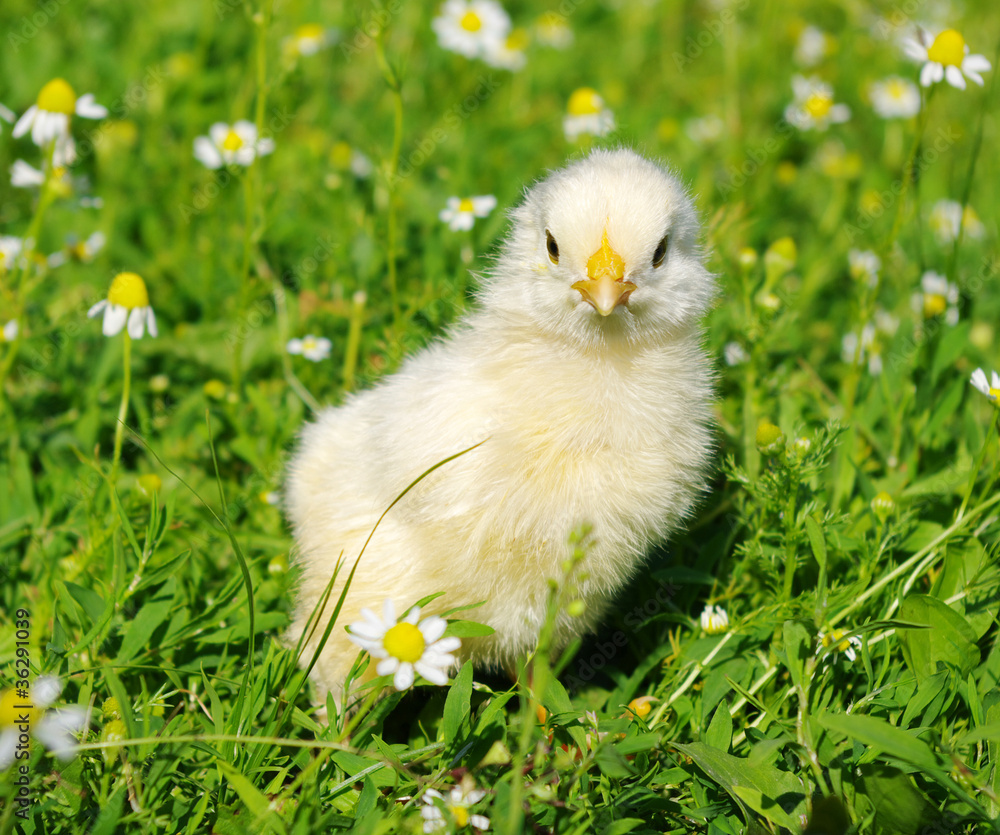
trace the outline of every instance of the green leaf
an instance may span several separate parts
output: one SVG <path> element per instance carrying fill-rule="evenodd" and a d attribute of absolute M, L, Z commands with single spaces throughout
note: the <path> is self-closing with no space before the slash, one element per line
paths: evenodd
<path fill-rule="evenodd" d="M 907 835 L 928 831 L 930 825 L 937 817 L 936 811 L 924 794 L 915 787 L 911 778 L 899 769 L 882 763 L 868 763 L 860 766 L 860 788 L 876 809 L 876 821 L 883 831 Z"/>
<path fill-rule="evenodd" d="M 772 767 L 761 766 L 751 767 L 746 760 L 720 751 L 704 743 L 679 744 L 671 743 L 673 747 L 690 757 L 705 773 L 743 806 L 748 807 L 774 824 L 798 832 L 800 816 L 805 813 L 807 791 L 803 782 L 795 776 Z"/>
<path fill-rule="evenodd" d="M 812 637 L 810 632 L 802 622 L 791 620 L 786 620 L 783 627 L 786 661 L 793 684 L 802 693 L 804 663 L 811 653 Z"/>
<path fill-rule="evenodd" d="M 941 771 L 941 766 L 937 756 L 929 746 L 912 733 L 889 724 L 887 721 L 872 717 L 856 715 L 822 713 L 814 718 L 821 726 L 857 740 L 867 745 L 879 748 L 884 754 L 930 771 Z"/>
<path fill-rule="evenodd" d="M 705 734 L 704 740 L 707 744 L 724 752 L 728 752 L 731 744 L 733 727 L 728 703 L 723 701 L 717 708 Z"/>
<path fill-rule="evenodd" d="M 251 781 L 233 766 L 218 758 L 216 764 L 252 815 L 257 819 L 271 816 L 275 814 L 270 808 L 270 803 L 267 797 L 255 787 Z"/>
<path fill-rule="evenodd" d="M 471 662 L 466 662 L 455 677 L 454 681 L 447 695 L 443 712 L 442 723 L 442 730 L 446 744 L 450 747 L 469 731 L 469 717 L 471 710 L 471 699 L 473 680 L 473 666 Z"/>
<path fill-rule="evenodd" d="M 603 831 L 603 835 L 625 835 L 640 826 L 644 826 L 646 822 L 642 819 L 636 818 L 623 818 L 610 823 Z"/>
<path fill-rule="evenodd" d="M 134 619 L 129 622 L 116 660 L 117 664 L 124 664 L 141 652 L 150 648 L 150 639 L 154 632 L 167 618 L 173 605 L 175 582 L 171 580 L 158 590 L 158 596 L 141 607 Z"/>
<path fill-rule="evenodd" d="M 467 638 L 488 636 L 494 634 L 494 629 L 487 625 L 471 621 L 449 621 L 444 636 L 451 637 Z"/>
<path fill-rule="evenodd" d="M 612 779 L 625 779 L 633 774 L 634 770 L 622 754 L 618 751 L 614 745 L 603 745 L 598 750 L 595 756 L 595 761 L 602 773 Z"/>
<path fill-rule="evenodd" d="M 926 595 L 910 595 L 902 602 L 899 617 L 904 620 L 924 625 L 929 628 L 902 630 L 898 633 L 906 663 L 919 681 L 937 672 L 939 662 L 954 669 L 964 678 L 980 662 L 980 653 L 976 643 L 975 632 L 962 615 L 941 601 Z"/>
<path fill-rule="evenodd" d="M 825 572 L 827 563 L 827 548 L 824 535 L 820 526 L 812 516 L 805 516 L 805 523 L 806 530 L 812 549 L 815 558 L 821 570 Z"/>

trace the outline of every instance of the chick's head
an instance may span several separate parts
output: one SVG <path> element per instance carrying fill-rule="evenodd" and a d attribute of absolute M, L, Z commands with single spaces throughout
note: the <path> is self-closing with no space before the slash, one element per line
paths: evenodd
<path fill-rule="evenodd" d="M 483 307 L 526 319 L 525 323 L 581 344 L 601 344 L 620 338 L 642 342 L 685 331 L 704 314 L 714 294 L 713 278 L 703 265 L 698 242 L 699 223 L 692 202 L 680 182 L 663 167 L 629 150 L 595 151 L 528 189 L 524 200 L 512 213 L 513 229 L 482 289 Z"/>

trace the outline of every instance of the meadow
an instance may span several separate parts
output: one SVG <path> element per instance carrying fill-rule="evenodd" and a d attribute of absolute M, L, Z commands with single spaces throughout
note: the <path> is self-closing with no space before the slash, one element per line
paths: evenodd
<path fill-rule="evenodd" d="M 1000 13 L 990 1 L 575 0 L 465 4 L 334 3 L 311 0 L 183 0 L 149 3 L 4 0 L 0 13 L 0 543 L 0 833 L 263 833 L 468 831 L 590 833 L 1000 833 L 1000 376 L 998 269 Z M 293 541 L 280 505 L 285 465 L 299 429 L 317 410 L 387 375 L 475 304 L 476 274 L 486 269 L 525 185 L 591 148 L 624 145 L 666 162 L 691 186 L 720 290 L 704 336 L 718 367 L 718 453 L 711 488 L 683 533 L 657 551 L 597 634 L 556 653 L 544 633 L 519 682 L 464 665 L 447 682 L 362 694 L 353 713 L 317 703 L 293 652 L 282 644 L 295 582 Z M 573 604 L 573 568 L 586 565 L 587 531 L 569 532 L 577 560 L 551 585 L 550 614 Z M 451 615 L 448 636 L 478 635 L 474 609 Z"/>

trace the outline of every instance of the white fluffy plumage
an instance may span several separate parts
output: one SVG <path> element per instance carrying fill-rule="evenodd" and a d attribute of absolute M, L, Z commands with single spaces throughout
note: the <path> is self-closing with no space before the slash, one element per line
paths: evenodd
<path fill-rule="evenodd" d="M 668 536 L 688 514 L 703 488 L 712 450 L 712 369 L 701 344 L 700 322 L 714 295 L 714 282 L 703 265 L 696 212 L 682 185 L 667 169 L 629 150 L 595 151 L 531 187 L 512 214 L 513 228 L 490 272 L 482 278 L 478 307 L 457 324 L 448 336 L 408 359 L 396 374 L 324 412 L 304 430 L 289 473 L 286 500 L 297 541 L 301 577 L 289 642 L 298 641 L 341 555 L 347 563 L 333 591 L 334 602 L 350 567 L 383 512 L 407 485 L 434 464 L 478 443 L 478 447 L 430 473 L 384 517 L 362 557 L 339 618 L 312 674 L 320 690 L 339 693 L 357 651 L 341 625 L 356 620 L 363 606 L 379 610 L 387 597 L 405 608 L 428 594 L 445 592 L 428 607 L 429 612 L 485 601 L 471 616 L 495 628 L 494 636 L 465 641 L 460 654 L 482 665 L 509 668 L 535 645 L 545 612 L 548 578 L 557 577 L 569 552 L 568 534 L 583 522 L 593 527 L 581 590 L 586 614 L 557 622 L 557 642 L 594 629 L 616 594 L 639 569 L 650 546 Z M 302 656 L 308 661 L 326 624 L 322 623 Z"/>

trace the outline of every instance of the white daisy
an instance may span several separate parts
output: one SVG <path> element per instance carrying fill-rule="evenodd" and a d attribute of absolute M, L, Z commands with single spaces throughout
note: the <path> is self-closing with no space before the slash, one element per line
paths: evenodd
<path fill-rule="evenodd" d="M 872 106 L 878 116 L 884 119 L 903 118 L 911 118 L 919 113 L 921 106 L 921 101 L 918 87 L 907 79 L 897 76 L 891 76 L 872 84 L 869 90 Z"/>
<path fill-rule="evenodd" d="M 113 280 L 107 298 L 92 306 L 88 312 L 90 319 L 104 310 L 102 331 L 108 337 L 116 336 L 127 325 L 128 335 L 133 339 L 142 338 L 147 328 L 152 337 L 158 336 L 154 312 L 149 302 L 147 287 L 142 278 L 134 272 L 121 272 Z"/>
<path fill-rule="evenodd" d="M 801 31 L 794 53 L 794 60 L 803 67 L 812 67 L 819 63 L 832 51 L 833 39 L 816 26 L 808 25 Z"/>
<path fill-rule="evenodd" d="M 857 332 L 849 332 L 842 337 L 842 359 L 844 363 L 853 364 L 857 355 L 859 363 L 863 363 L 868 356 L 868 372 L 874 376 L 879 376 L 883 369 L 881 355 L 875 350 L 871 350 L 875 347 L 876 335 L 876 326 L 872 323 L 868 323 L 862 329 L 860 335 L 860 353 L 858 348 L 859 336 Z"/>
<path fill-rule="evenodd" d="M 209 130 L 209 136 L 199 136 L 194 141 L 194 156 L 209 169 L 217 169 L 225 165 L 250 166 L 257 157 L 272 153 L 275 146 L 272 138 L 258 138 L 256 126 L 248 120 L 239 120 L 231 126 L 221 122 L 214 123 Z"/>
<path fill-rule="evenodd" d="M 990 379 L 988 381 L 985 371 L 978 367 L 973 373 L 970 381 L 972 385 L 996 405 L 1000 407 L 1000 375 L 996 370 L 992 370 Z"/>
<path fill-rule="evenodd" d="M 421 815 L 424 821 L 423 828 L 424 833 L 430 833 L 446 828 L 450 818 L 454 823 L 457 830 L 470 825 L 476 829 L 485 830 L 490 827 L 490 820 L 482 815 L 470 814 L 469 809 L 485 797 L 487 793 L 480 789 L 473 788 L 471 783 L 463 781 L 462 785 L 451 788 L 446 799 L 440 792 L 433 789 L 427 790 L 421 798 L 424 805 L 421 809 Z"/>
<path fill-rule="evenodd" d="M 814 129 L 820 131 L 826 131 L 830 125 L 846 122 L 851 116 L 850 108 L 844 104 L 834 102 L 832 87 L 814 76 L 810 77 L 795 75 L 792 80 L 794 100 L 785 110 L 786 121 L 802 130 Z"/>
<path fill-rule="evenodd" d="M 19 330 L 19 326 L 17 320 L 9 320 L 0 331 L 0 342 L 12 342 L 17 337 Z"/>
<path fill-rule="evenodd" d="M 106 242 L 106 237 L 103 232 L 97 231 L 84 240 L 80 240 L 73 236 L 68 237 L 63 250 L 52 254 L 48 257 L 48 266 L 52 268 L 60 266 L 70 260 L 82 263 L 90 263 L 103 248 Z"/>
<path fill-rule="evenodd" d="M 301 339 L 293 338 L 285 345 L 289 354 L 300 355 L 313 362 L 319 362 L 329 357 L 333 343 L 329 339 L 308 334 Z"/>
<path fill-rule="evenodd" d="M 836 651 L 825 654 L 827 663 L 832 663 L 839 653 L 848 659 L 851 663 L 856 660 L 857 655 L 856 651 L 861 649 L 862 645 L 861 639 L 856 635 L 845 639 L 846 631 L 841 629 L 834 629 L 830 633 L 820 632 L 818 638 L 817 656 L 821 655 L 831 648 Z"/>
<path fill-rule="evenodd" d="M 850 276 L 857 280 L 862 280 L 870 287 L 875 287 L 878 283 L 881 261 L 877 254 L 870 250 L 860 250 L 852 248 L 848 254 Z"/>
<path fill-rule="evenodd" d="M 695 118 L 688 121 L 685 126 L 686 133 L 693 140 L 701 144 L 710 144 L 719 140 L 723 135 L 725 126 L 723 120 L 716 115 L 711 114 L 700 118 Z"/>
<path fill-rule="evenodd" d="M 75 757 L 78 734 L 88 726 L 88 712 L 77 704 L 55 709 L 50 709 L 62 691 L 63 685 L 59 678 L 52 676 L 39 676 L 28 692 L 15 688 L 4 691 L 0 698 L 0 770 L 6 769 L 16 760 L 26 741 L 32 737 L 42 742 L 49 751 L 60 760 L 67 761 Z"/>
<path fill-rule="evenodd" d="M 723 633 L 729 629 L 729 621 L 727 612 L 720 606 L 708 604 L 704 609 L 700 617 L 701 628 L 708 634 L 713 635 Z"/>
<path fill-rule="evenodd" d="M 959 298 L 959 287 L 947 281 L 946 277 L 934 271 L 926 271 L 921 278 L 921 292 L 915 293 L 911 298 L 911 304 L 914 311 L 928 319 L 943 314 L 948 325 L 954 326 L 959 320 L 958 302 Z"/>
<path fill-rule="evenodd" d="M 394 602 L 387 598 L 383 604 L 383 616 L 381 620 L 371 609 L 365 608 L 360 611 L 364 620 L 353 623 L 349 626 L 351 640 L 364 649 L 374 658 L 380 659 L 375 670 L 381 676 L 393 674 L 393 686 L 402 692 L 412 686 L 417 672 L 432 684 L 443 685 L 447 683 L 447 671 L 457 662 L 452 652 L 460 647 L 461 641 L 456 637 L 443 637 L 447 625 L 444 619 L 433 615 L 419 621 L 420 609 L 413 606 L 402 619 L 396 620 Z"/>
<path fill-rule="evenodd" d="M 30 107 L 17 122 L 12 132 L 15 138 L 22 136 L 30 130 L 32 141 L 38 146 L 44 146 L 53 140 L 59 140 L 67 162 L 71 162 L 75 155 L 69 133 L 70 117 L 74 114 L 85 118 L 102 119 L 108 115 L 107 109 L 94 101 L 94 95 L 89 93 L 77 98 L 74 89 L 62 78 L 56 78 L 46 84 L 42 89 L 35 104 Z"/>
<path fill-rule="evenodd" d="M 603 136 L 615 129 L 615 120 L 612 111 L 607 108 L 601 96 L 592 88 L 584 87 L 576 90 L 571 94 L 563 122 L 564 133 L 567 141 L 574 141 L 581 135 Z"/>
<path fill-rule="evenodd" d="M 749 360 L 749 354 L 739 342 L 731 341 L 724 346 L 723 353 L 726 364 L 731 367 L 745 363 Z"/>
<path fill-rule="evenodd" d="M 539 16 L 535 24 L 535 34 L 538 41 L 543 45 L 559 49 L 566 49 L 571 45 L 574 39 L 574 32 L 569 26 L 565 17 L 557 12 L 550 11 Z"/>
<path fill-rule="evenodd" d="M 945 245 L 951 244 L 958 238 L 960 230 L 964 226 L 964 234 L 973 239 L 981 239 L 985 232 L 985 227 L 974 210 L 971 206 L 962 207 L 959 202 L 951 200 L 941 200 L 936 202 L 932 208 L 928 218 L 928 224 L 940 244 Z"/>
<path fill-rule="evenodd" d="M 992 65 L 983 55 L 972 54 L 961 33 L 954 29 L 946 29 L 933 37 L 926 30 L 918 27 L 916 38 L 909 38 L 904 43 L 904 50 L 911 59 L 924 63 L 920 73 L 920 84 L 926 88 L 944 79 L 952 86 L 958 89 L 966 89 L 966 77 L 982 87 L 984 82 L 980 74 L 991 69 Z"/>
<path fill-rule="evenodd" d="M 309 23 L 296 28 L 293 34 L 283 39 L 282 44 L 283 51 L 289 56 L 311 56 L 335 43 L 339 36 L 338 30 L 325 28 L 321 25 L 316 23 Z"/>
<path fill-rule="evenodd" d="M 0 270 L 7 271 L 11 269 L 23 249 L 23 243 L 22 239 L 12 236 L 0 236 Z"/>
<path fill-rule="evenodd" d="M 446 0 L 437 16 L 431 23 L 441 47 L 469 58 L 483 57 L 490 52 L 501 48 L 510 33 L 511 23 L 507 13 L 496 0 Z"/>
<path fill-rule="evenodd" d="M 497 198 L 492 195 L 483 195 L 469 198 L 449 197 L 445 208 L 440 211 L 438 219 L 448 224 L 453 231 L 466 231 L 472 229 L 476 218 L 485 218 L 497 206 Z"/>
<path fill-rule="evenodd" d="M 491 43 L 482 56 L 484 61 L 490 66 L 514 72 L 523 68 L 527 64 L 526 49 L 529 43 L 529 37 L 527 31 L 521 27 L 511 31 L 509 35 L 501 42 L 497 44 Z"/>

